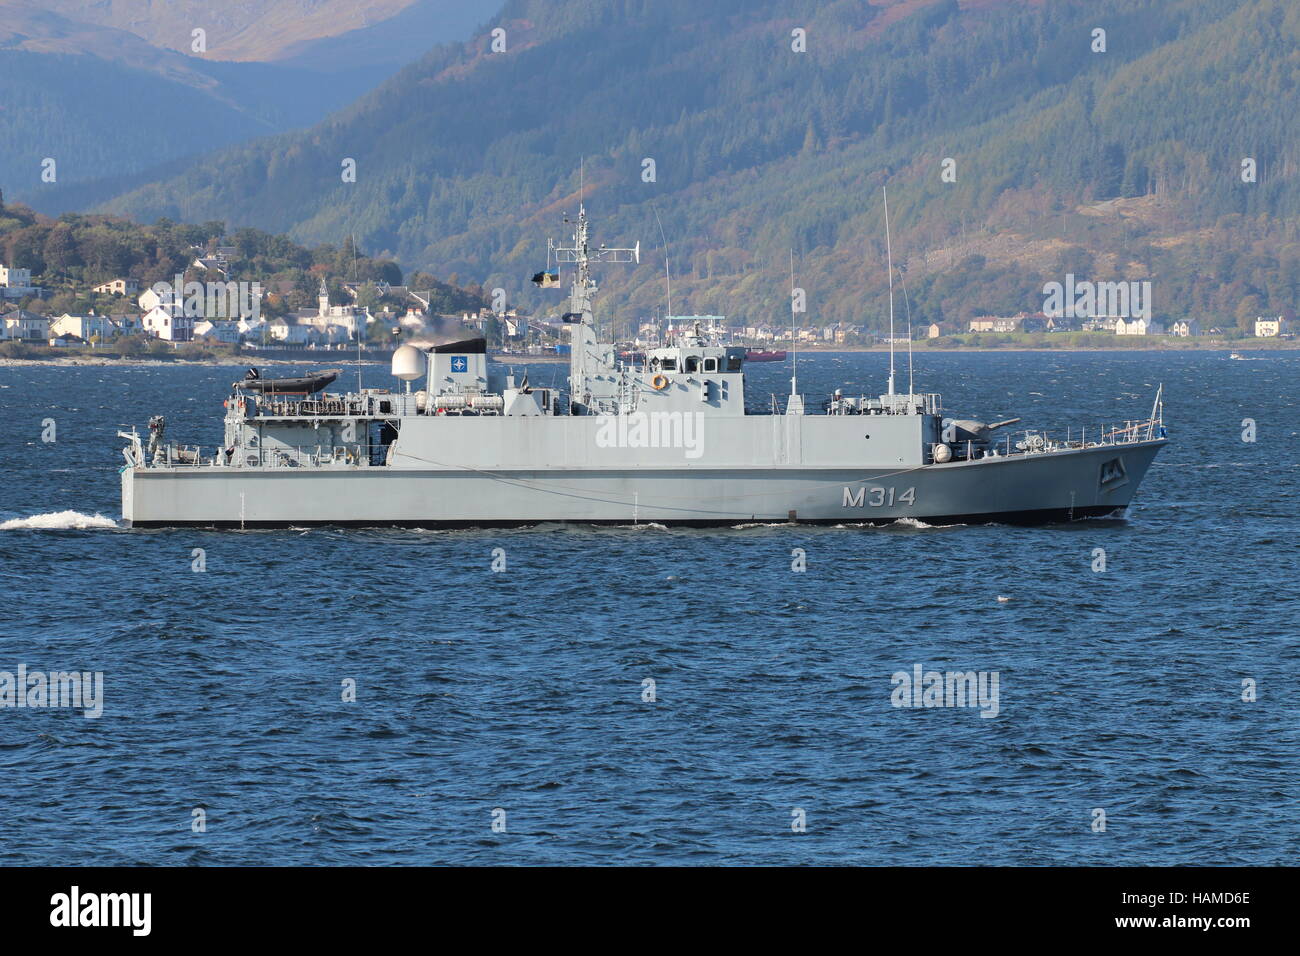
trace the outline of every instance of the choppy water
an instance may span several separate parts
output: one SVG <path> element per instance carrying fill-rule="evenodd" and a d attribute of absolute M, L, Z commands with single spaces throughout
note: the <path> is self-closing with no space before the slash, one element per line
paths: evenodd
<path fill-rule="evenodd" d="M 119 531 L 118 512 L 119 425 L 166 413 L 172 439 L 214 444 L 230 367 L 0 368 L 0 669 L 103 671 L 104 716 L 90 721 L 74 710 L 0 709 L 0 863 L 648 863 L 1251 864 L 1294 862 L 1297 843 L 1298 434 L 1296 353 L 1262 353 L 1238 363 L 1222 353 L 992 354 L 919 355 L 918 389 L 942 391 L 949 410 L 1054 428 L 1142 417 L 1163 380 L 1173 443 L 1155 463 L 1127 520 L 1042 528 L 893 526 L 883 529 L 758 526 L 718 530 L 555 527 L 505 531 Z M 976 709 L 891 707 L 892 673 L 927 669 L 999 672 L 999 716 L 985 720 Z M 800 361 L 806 391 L 880 391 L 885 357 L 843 354 Z M 752 366 L 753 393 L 787 390 L 788 366 Z M 791 573 L 792 549 L 806 550 L 807 573 Z M 1258 442 L 1242 442 L 1242 419 L 1258 421 Z M 507 571 L 491 573 L 492 549 L 505 548 Z M 1244 678 L 1257 681 L 1258 701 L 1242 702 Z M 193 809 L 205 808 L 207 832 L 192 832 Z M 341 701 L 342 681 L 356 680 L 357 702 Z M 493 808 L 505 809 L 506 833 L 492 832 Z M 1106 832 L 1092 832 L 1094 807 L 1106 810 Z M 1092 571 L 1094 548 L 1106 549 L 1107 571 Z M 655 680 L 657 703 L 642 702 L 644 679 Z M 807 833 L 792 832 L 795 807 L 806 813 Z M 206 573 L 192 571 L 194 548 L 206 551 Z M 45 418 L 57 424 L 56 442 L 41 441 Z M 560 368 L 534 370 L 537 385 Z"/>

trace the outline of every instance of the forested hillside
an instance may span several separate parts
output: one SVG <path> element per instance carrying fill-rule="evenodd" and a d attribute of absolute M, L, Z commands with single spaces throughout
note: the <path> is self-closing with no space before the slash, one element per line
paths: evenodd
<path fill-rule="evenodd" d="M 541 301 L 524 279 L 545 263 L 545 240 L 576 207 L 581 162 L 598 242 L 644 241 L 643 265 L 605 271 L 606 304 L 644 315 L 667 308 L 660 222 L 671 254 L 673 311 L 719 312 L 751 320 L 783 320 L 788 313 L 789 253 L 809 297 L 809 320 L 882 322 L 885 278 L 881 185 L 889 185 L 895 245 L 914 321 L 1038 308 L 1043 283 L 1064 278 L 1152 280 L 1156 313 L 1224 324 L 1293 309 L 1300 298 L 1300 207 L 1293 126 L 1300 109 L 1300 5 L 1284 0 L 971 0 L 713 0 L 512 0 L 490 26 L 504 29 L 505 52 L 492 52 L 490 35 L 434 51 L 371 94 L 313 129 L 215 153 L 181 174 L 121 196 L 107 208 L 143 218 L 224 219 L 329 242 L 353 232 L 361 244 L 414 267 L 471 277 L 525 305 Z M 791 49 L 795 29 L 806 30 L 806 53 Z M 356 162 L 356 182 L 342 181 L 341 163 Z M 1245 159 L 1255 162 L 1255 182 L 1242 181 Z M 945 158 L 956 180 L 942 181 Z"/>
<path fill-rule="evenodd" d="M 65 214 L 56 220 L 0 198 L 0 262 L 33 270 L 33 281 L 53 293 L 44 299 L 26 298 L 21 306 L 47 314 L 132 311 L 136 299 L 91 293 L 94 286 L 116 278 L 135 278 L 142 290 L 183 273 L 187 280 L 213 278 L 194 267 L 195 258 L 219 245 L 233 247 L 229 279 L 258 283 L 271 294 L 263 304 L 264 314 L 273 315 L 316 305 L 320 281 L 327 281 L 333 302 L 347 301 L 341 286 L 345 282 L 362 284 L 363 305 L 380 306 L 385 302 L 368 284 L 409 285 L 415 291 L 428 296 L 433 314 L 453 314 L 481 309 L 486 303 L 480 288 L 465 289 L 418 271 L 408 276 L 390 259 L 366 256 L 348 237 L 344 242 L 307 248 L 282 236 L 247 227 L 229 232 L 220 220 L 184 225 L 164 218 L 149 226 L 110 216 Z M 389 304 L 401 311 L 412 303 L 395 297 Z"/>

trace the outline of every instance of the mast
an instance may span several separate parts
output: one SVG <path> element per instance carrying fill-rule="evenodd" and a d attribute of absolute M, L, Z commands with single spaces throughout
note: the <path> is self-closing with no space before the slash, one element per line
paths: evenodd
<path fill-rule="evenodd" d="M 666 241 L 666 235 L 663 229 L 662 224 L 655 207 L 652 201 L 651 206 L 661 233 L 661 241 L 663 246 L 665 261 L 667 312 L 669 316 L 673 315 L 671 303 L 671 279 L 669 257 Z"/>
<path fill-rule="evenodd" d="M 598 356 L 596 332 L 591 300 L 599 289 L 591 277 L 590 266 L 593 262 L 639 262 L 640 242 L 629 248 L 610 248 L 603 245 L 594 250 L 590 248 L 588 222 L 585 211 L 585 204 L 580 201 L 579 211 L 571 246 L 562 246 L 548 240 L 548 255 L 553 250 L 556 263 L 571 263 L 575 265 L 575 272 L 571 287 L 568 312 L 563 319 L 572 326 L 570 365 L 570 401 L 584 406 L 588 404 L 587 375 L 586 369 L 590 352 L 593 357 Z"/>
<path fill-rule="evenodd" d="M 797 342 L 795 328 L 795 302 L 794 298 L 795 284 L 793 249 L 790 249 L 791 302 L 791 329 L 792 333 L 791 344 L 792 367 L 791 390 L 791 395 L 798 395 L 797 382 Z"/>
<path fill-rule="evenodd" d="M 886 187 L 882 186 L 882 194 L 884 198 L 884 207 L 887 247 L 887 257 L 889 300 L 889 318 L 890 356 L 888 386 L 888 394 L 892 397 L 895 393 L 894 346 L 894 303 L 892 289 L 892 251 L 890 235 Z"/>
<path fill-rule="evenodd" d="M 905 278 L 906 266 L 904 265 L 900 270 L 900 281 L 904 295 L 909 345 L 908 347 L 909 399 L 915 394 L 914 389 L 913 342 L 914 337 L 910 309 L 910 299 L 907 291 Z"/>
<path fill-rule="evenodd" d="M 908 321 L 909 345 L 908 351 L 909 379 L 909 399 L 914 393 L 913 360 L 913 335 L 910 315 Z"/>

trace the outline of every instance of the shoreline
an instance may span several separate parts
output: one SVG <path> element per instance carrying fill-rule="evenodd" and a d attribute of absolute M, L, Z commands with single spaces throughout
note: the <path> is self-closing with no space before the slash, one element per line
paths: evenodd
<path fill-rule="evenodd" d="M 333 356 L 319 360 L 303 358 L 271 358 L 255 355 L 221 356 L 201 359 L 151 356 L 129 357 L 74 354 L 19 358 L 0 357 L 0 368 L 40 366 L 75 367 L 124 366 L 217 366 L 246 367 L 250 366 L 355 365 L 357 359 L 339 361 Z M 1300 341 L 1239 344 L 1221 343 L 1171 346 L 1163 344 L 1143 347 L 1107 346 L 1031 346 L 1027 345 L 932 347 L 912 348 L 913 355 L 930 355 L 952 353 L 1060 353 L 1080 352 L 1095 353 L 1281 352 L 1300 351 Z M 788 354 L 801 356 L 871 353 L 889 354 L 888 346 L 844 346 L 836 348 L 785 348 Z M 566 356 L 499 354 L 491 354 L 492 359 L 502 364 L 568 364 Z M 368 358 L 362 360 L 363 365 L 382 365 L 387 360 Z M 905 347 L 895 346 L 895 355 L 906 351 Z"/>
<path fill-rule="evenodd" d="M 314 363 L 304 360 L 282 359 L 265 359 L 255 362 L 248 361 L 241 357 L 217 357 L 205 359 L 159 358 L 155 356 L 136 357 L 64 356 L 60 355 L 41 358 L 0 358 L 0 368 L 24 366 L 92 367 L 113 366 L 216 366 L 247 367 L 255 364 L 259 366 L 316 364 L 355 364 L 355 360 L 350 363 Z M 366 364 L 382 364 L 374 360 L 366 360 Z"/>

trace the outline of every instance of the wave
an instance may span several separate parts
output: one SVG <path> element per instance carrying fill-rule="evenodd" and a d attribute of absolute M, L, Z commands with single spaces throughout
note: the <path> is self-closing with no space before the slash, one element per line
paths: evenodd
<path fill-rule="evenodd" d="M 60 512 L 56 512 L 6 520 L 0 523 L 0 531 L 17 530 L 69 530 L 114 529 L 118 527 L 116 521 L 98 514 L 88 515 L 76 511 L 66 510 Z"/>

